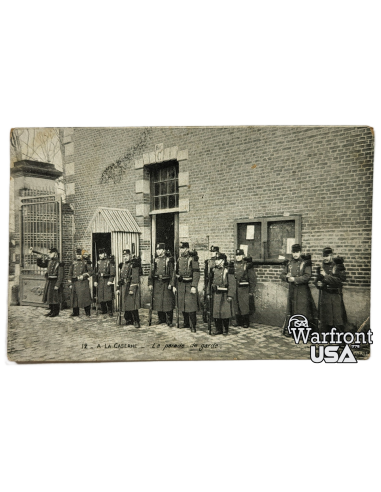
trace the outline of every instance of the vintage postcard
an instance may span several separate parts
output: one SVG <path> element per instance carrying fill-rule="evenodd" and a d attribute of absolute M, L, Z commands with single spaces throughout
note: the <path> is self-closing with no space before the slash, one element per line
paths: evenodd
<path fill-rule="evenodd" d="M 302 359 L 314 362 L 355 362 L 369 358 L 372 341 L 370 306 L 374 130 L 366 126 L 247 126 L 239 127 L 15 128 L 11 133 L 8 359 L 18 362 L 285 359 Z"/>

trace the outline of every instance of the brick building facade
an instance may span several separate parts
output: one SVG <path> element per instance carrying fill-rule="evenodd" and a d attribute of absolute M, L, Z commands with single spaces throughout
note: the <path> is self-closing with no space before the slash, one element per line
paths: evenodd
<path fill-rule="evenodd" d="M 257 266 L 258 285 L 255 298 L 257 309 L 254 320 L 278 326 L 283 321 L 287 292 L 279 279 L 281 267 L 274 260 L 285 251 L 288 238 L 302 242 L 303 251 L 312 254 L 314 269 L 321 260 L 321 250 L 328 245 L 345 258 L 348 279 L 344 291 L 344 297 L 350 321 L 357 325 L 369 317 L 371 260 L 372 190 L 374 136 L 370 127 L 220 127 L 212 128 L 76 128 L 64 130 L 64 156 L 63 169 L 66 186 L 66 204 L 74 212 L 73 241 L 64 240 L 64 258 L 67 262 L 77 245 L 92 251 L 92 233 L 88 226 L 99 207 L 129 211 L 139 230 L 139 251 L 147 274 L 154 244 L 158 240 L 164 212 L 173 223 L 175 244 L 184 239 L 198 250 L 201 262 L 208 256 L 208 246 L 214 244 L 229 255 L 245 238 L 246 224 L 253 226 L 254 237 L 247 240 L 249 250 L 264 263 Z M 176 166 L 178 193 L 169 207 L 156 210 L 154 174 L 168 166 Z M 146 278 L 143 283 L 143 301 L 147 301 Z M 311 285 L 315 299 L 317 294 Z"/>

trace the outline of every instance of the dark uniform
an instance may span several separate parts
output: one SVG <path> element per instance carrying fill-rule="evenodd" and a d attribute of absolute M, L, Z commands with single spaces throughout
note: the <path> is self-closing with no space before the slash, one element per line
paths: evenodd
<path fill-rule="evenodd" d="M 90 316 L 91 304 L 91 295 L 90 291 L 89 278 L 93 275 L 93 271 L 90 259 L 86 260 L 84 258 L 80 258 L 73 261 L 69 269 L 69 281 L 71 292 L 71 305 L 73 309 L 71 316 L 79 316 L 79 309 L 84 307 L 86 316 Z M 77 256 L 82 255 L 82 250 L 77 248 Z"/>
<path fill-rule="evenodd" d="M 159 323 L 166 323 L 170 326 L 172 326 L 173 316 L 173 311 L 175 303 L 175 298 L 172 289 L 172 284 L 174 273 L 174 259 L 165 255 L 160 257 L 155 257 L 148 280 L 148 285 L 153 287 L 153 304 L 152 309 L 158 311 Z M 156 249 L 165 250 L 165 244 L 159 242 Z"/>
<path fill-rule="evenodd" d="M 119 264 L 120 272 L 120 276 L 118 288 L 120 295 L 121 309 L 124 313 L 124 317 L 127 325 L 133 322 L 136 328 L 140 328 L 139 310 L 140 306 L 140 276 L 142 275 L 142 271 L 140 258 L 133 258 L 126 262 Z M 123 250 L 124 255 L 130 255 L 130 250 Z"/>
<path fill-rule="evenodd" d="M 177 260 L 176 267 L 176 274 L 174 277 L 173 284 L 177 289 L 178 310 L 183 313 L 184 321 L 184 328 L 190 327 L 192 332 L 196 332 L 197 317 L 196 313 L 198 309 L 198 285 L 200 278 L 200 271 L 197 253 L 188 251 Z M 189 243 L 185 242 L 180 244 L 180 248 L 189 248 Z"/>
<path fill-rule="evenodd" d="M 98 284 L 97 288 L 97 292 L 98 296 L 97 303 L 100 303 L 102 314 L 107 314 L 107 311 L 111 317 L 113 314 L 112 304 L 114 293 L 114 281 L 116 273 L 116 269 L 115 262 L 111 259 L 106 258 L 104 259 L 99 259 L 97 265 L 97 269 L 95 277 Z M 105 253 L 105 249 L 100 249 L 99 254 Z"/>
<path fill-rule="evenodd" d="M 253 263 L 250 261 L 236 261 L 234 263 L 234 275 L 236 282 L 236 294 L 234 298 L 234 308 L 236 320 L 238 325 L 248 329 L 250 323 L 250 314 L 253 313 L 254 307 L 254 294 L 256 283 L 256 276 Z M 243 256 L 245 252 L 241 249 L 236 249 L 236 256 Z M 250 297 L 252 297 L 252 301 L 250 304 Z"/>
<path fill-rule="evenodd" d="M 64 263 L 60 263 L 58 257 L 50 260 L 39 258 L 37 258 L 37 265 L 41 268 L 47 268 L 47 271 L 45 275 L 46 281 L 43 296 L 43 303 L 49 304 L 50 311 L 44 316 L 53 317 L 58 316 L 60 309 L 60 304 L 62 301 L 63 284 L 64 274 Z M 55 248 L 51 248 L 48 253 L 56 253 L 58 256 L 58 250 Z"/>
<path fill-rule="evenodd" d="M 288 324 L 287 320 L 292 316 L 298 314 L 304 315 L 308 320 L 310 328 L 313 326 L 314 311 L 313 308 L 313 301 L 309 285 L 308 284 L 311 278 L 312 270 L 311 259 L 310 255 L 306 256 L 301 255 L 298 259 L 292 258 L 284 267 L 280 277 L 283 281 L 288 283 L 289 285 L 287 304 L 286 317 L 284 328 L 288 328 Z M 301 246 L 295 243 L 292 247 L 292 253 L 301 252 Z M 289 282 L 289 277 L 294 277 L 294 282 Z M 289 335 L 288 331 L 284 330 L 284 334 Z"/>
<path fill-rule="evenodd" d="M 316 287 L 321 291 L 321 295 L 319 311 L 320 315 L 321 331 L 324 332 L 330 331 L 333 326 L 338 330 L 345 331 L 345 326 L 347 319 L 345 308 L 342 295 L 342 288 L 343 284 L 346 280 L 346 274 L 343 257 L 337 257 L 326 263 L 323 261 L 321 269 L 325 272 L 326 275 L 321 274 L 317 276 L 315 283 Z M 333 253 L 332 248 L 324 248 L 323 253 L 323 257 L 327 257 Z M 318 285 L 319 281 L 323 285 Z"/>
<path fill-rule="evenodd" d="M 204 298 L 203 315 L 203 319 L 204 323 L 208 323 L 208 310 L 209 312 L 208 303 L 208 299 L 207 297 L 210 291 L 210 278 L 212 269 L 215 265 L 215 255 L 209 259 L 205 260 L 204 267 Z M 219 247 L 211 245 L 210 252 L 215 254 L 219 251 Z"/>
<path fill-rule="evenodd" d="M 213 268 L 211 277 L 213 300 L 212 304 L 213 308 L 213 317 L 215 321 L 215 332 L 211 335 L 217 335 L 222 334 L 227 335 L 229 327 L 229 319 L 234 316 L 233 301 L 236 291 L 236 282 L 234 276 L 234 270 L 231 268 L 227 268 L 226 255 L 222 253 L 217 253 L 216 261 L 217 263 Z M 218 266 L 218 261 L 220 259 L 224 260 L 223 264 Z"/>

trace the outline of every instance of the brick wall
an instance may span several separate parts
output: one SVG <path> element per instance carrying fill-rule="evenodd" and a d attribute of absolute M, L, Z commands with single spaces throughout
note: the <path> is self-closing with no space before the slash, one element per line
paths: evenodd
<path fill-rule="evenodd" d="M 188 225 L 190 243 L 205 242 L 209 235 L 210 244 L 218 244 L 223 252 L 233 253 L 235 236 L 234 219 L 276 216 L 286 213 L 302 215 L 302 243 L 304 251 L 312 253 L 315 264 L 320 260 L 323 247 L 330 245 L 336 253 L 344 256 L 348 274 L 347 285 L 368 288 L 370 284 L 371 228 L 373 160 L 373 131 L 366 127 L 235 127 L 228 128 L 151 128 L 146 137 L 143 150 L 135 158 L 141 158 L 143 152 L 152 152 L 158 143 L 164 143 L 164 148 L 178 146 L 179 151 L 188 149 L 188 159 L 180 161 L 179 170 L 189 172 L 189 185 L 180 189 L 180 198 L 189 198 L 190 210 L 180 214 L 180 225 Z M 121 157 L 138 141 L 144 129 L 134 128 L 74 129 L 70 159 L 74 161 L 75 173 L 66 177 L 67 183 L 74 183 L 76 193 L 66 197 L 75 209 L 75 243 L 80 245 L 84 238 L 84 232 L 96 208 L 100 206 L 127 208 L 134 214 L 136 205 L 141 199 L 135 192 L 136 172 L 133 159 L 129 162 L 120 182 L 101 184 L 101 175 L 104 169 Z M 258 282 L 278 281 L 280 267 L 274 266 L 258 267 Z M 148 226 L 149 217 L 136 217 L 140 226 Z"/>

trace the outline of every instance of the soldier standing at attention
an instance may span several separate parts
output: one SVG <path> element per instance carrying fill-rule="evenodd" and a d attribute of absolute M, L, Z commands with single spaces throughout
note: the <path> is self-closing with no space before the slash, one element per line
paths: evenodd
<path fill-rule="evenodd" d="M 234 269 L 227 267 L 227 256 L 219 251 L 216 256 L 215 265 L 212 270 L 211 280 L 212 284 L 213 300 L 213 315 L 215 322 L 215 332 L 211 335 L 228 335 L 229 324 L 229 320 L 233 315 L 233 300 L 236 290 L 236 282 L 234 276 Z"/>
<path fill-rule="evenodd" d="M 117 294 L 120 295 L 121 309 L 124 313 L 124 317 L 126 321 L 126 324 L 130 324 L 131 319 L 136 329 L 140 327 L 139 309 L 140 307 L 140 295 L 139 291 L 140 283 L 140 277 L 142 274 L 141 262 L 139 257 L 132 257 L 131 253 L 129 249 L 123 249 L 123 262 L 119 264 L 120 274 L 119 284 L 117 290 Z"/>
<path fill-rule="evenodd" d="M 292 258 L 284 268 L 280 276 L 283 281 L 289 283 L 286 318 L 284 327 L 288 328 L 287 320 L 292 316 L 298 314 L 304 315 L 309 320 L 309 326 L 312 326 L 313 322 L 313 304 L 311 292 L 308 283 L 311 278 L 312 270 L 311 261 L 310 257 L 305 257 L 301 255 L 301 246 L 298 244 L 293 244 L 291 250 L 292 254 Z M 287 330 L 284 329 L 283 332 L 286 336 L 290 336 Z"/>
<path fill-rule="evenodd" d="M 207 303 L 208 305 L 207 299 L 208 293 L 210 289 L 209 278 L 210 280 L 211 271 L 215 264 L 216 253 L 219 252 L 219 247 L 211 245 L 210 249 L 211 255 L 211 259 L 206 259 L 204 265 L 204 300 L 203 319 L 204 323 L 208 323 L 208 308 Z"/>
<path fill-rule="evenodd" d="M 318 275 L 315 282 L 316 287 L 321 290 L 320 315 L 321 331 L 324 332 L 330 331 L 333 326 L 339 331 L 345 331 L 345 326 L 347 318 L 342 296 L 342 288 L 343 284 L 346 280 L 346 273 L 343 258 L 339 256 L 334 258 L 332 248 L 327 247 L 323 249 L 323 260 L 322 265 L 318 270 Z"/>
<path fill-rule="evenodd" d="M 148 285 L 151 292 L 153 291 L 153 306 L 152 308 L 158 312 L 159 323 L 162 324 L 166 323 L 168 326 L 172 327 L 174 305 L 175 301 L 171 283 L 174 273 L 174 259 L 165 254 L 166 248 L 164 243 L 158 243 L 156 247 L 156 257 L 152 263 L 150 275 L 148 278 Z"/>
<path fill-rule="evenodd" d="M 64 272 L 64 263 L 59 262 L 57 249 L 53 247 L 49 249 L 48 256 L 49 260 L 43 259 L 42 255 L 37 255 L 37 265 L 41 268 L 47 268 L 47 271 L 45 275 L 46 281 L 43 296 L 43 303 L 49 304 L 50 311 L 44 316 L 51 317 L 55 317 L 59 315 L 60 308 L 60 304 L 62 301 L 62 296 Z"/>
<path fill-rule="evenodd" d="M 191 328 L 191 332 L 195 333 L 196 331 L 197 318 L 196 314 L 198 306 L 198 292 L 197 290 L 200 277 L 200 271 L 197 254 L 195 251 L 191 252 L 189 250 L 189 242 L 180 242 L 180 255 L 176 265 L 176 274 L 173 281 L 174 287 L 178 292 L 178 309 L 183 313 L 184 321 L 184 328 Z"/>
<path fill-rule="evenodd" d="M 79 248 L 76 251 L 76 259 L 71 264 L 69 270 L 69 286 L 71 290 L 71 304 L 73 311 L 70 316 L 73 317 L 79 316 L 80 307 L 85 309 L 86 316 L 90 317 L 91 303 L 91 298 L 89 282 L 89 278 L 93 275 L 93 271 L 89 257 L 86 261 L 82 254 L 87 254 Z"/>
<path fill-rule="evenodd" d="M 244 328 L 248 328 L 250 324 L 250 297 L 254 297 L 254 292 L 256 284 L 256 276 L 253 264 L 251 261 L 244 261 L 244 251 L 241 249 L 237 249 L 234 264 L 234 274 L 236 281 L 236 294 L 234 298 L 235 315 L 238 326 L 242 326 Z"/>
<path fill-rule="evenodd" d="M 108 258 L 105 249 L 101 248 L 99 251 L 99 260 L 97 263 L 96 281 L 93 286 L 98 287 L 98 296 L 97 303 L 100 303 L 102 315 L 108 313 L 111 318 L 113 315 L 112 309 L 113 291 L 114 281 L 116 273 L 115 263 Z"/>

